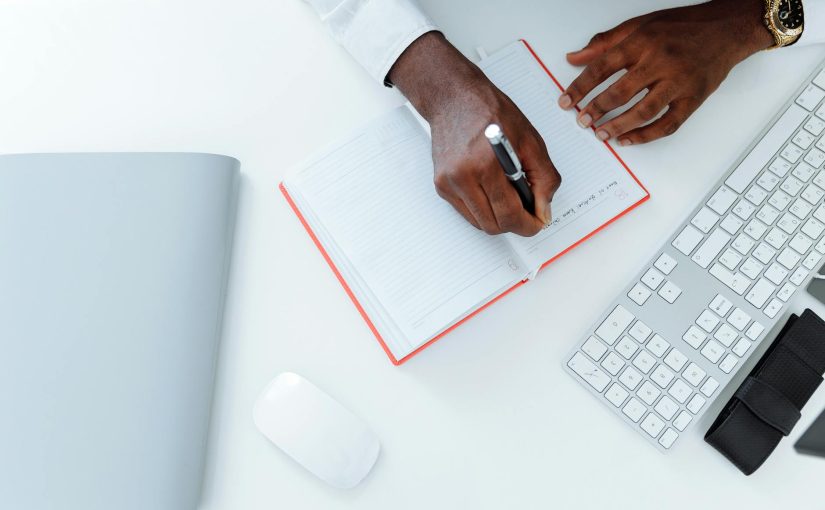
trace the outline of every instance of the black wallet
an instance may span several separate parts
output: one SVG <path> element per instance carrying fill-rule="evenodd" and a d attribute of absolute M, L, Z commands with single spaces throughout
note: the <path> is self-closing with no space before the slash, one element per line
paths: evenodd
<path fill-rule="evenodd" d="M 799 317 L 792 315 L 780 334 L 727 404 L 705 435 L 705 440 L 748 476 L 756 471 L 770 455 L 783 437 L 789 434 L 801 416 L 800 411 L 823 380 L 822 375 L 825 371 L 825 321 L 807 308 Z"/>

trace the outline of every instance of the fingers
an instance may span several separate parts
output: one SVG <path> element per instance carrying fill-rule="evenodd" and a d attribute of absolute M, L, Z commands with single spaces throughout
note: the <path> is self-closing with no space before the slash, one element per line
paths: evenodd
<path fill-rule="evenodd" d="M 697 100 L 689 98 L 675 101 L 669 105 L 669 109 L 661 118 L 650 124 L 630 131 L 619 138 L 620 145 L 633 145 L 651 142 L 660 138 L 671 135 L 676 132 L 679 128 L 696 110 L 700 104 Z"/>
<path fill-rule="evenodd" d="M 579 114 L 579 122 L 583 127 L 587 127 L 598 122 L 607 113 L 626 104 L 648 85 L 643 73 L 631 70 L 616 82 L 594 98 Z M 602 140 L 610 139 L 609 131 L 599 130 L 596 135 Z"/>
<path fill-rule="evenodd" d="M 585 47 L 580 50 L 568 53 L 566 58 L 570 64 L 577 66 L 587 65 L 599 56 L 618 44 L 634 31 L 644 20 L 648 16 L 642 16 L 628 20 L 608 31 L 596 34 Z"/>
<path fill-rule="evenodd" d="M 539 148 L 533 149 L 526 148 L 521 152 L 525 155 L 524 164 L 535 200 L 535 216 L 546 226 L 552 219 L 550 203 L 561 184 L 561 177 L 551 160 L 544 145 L 540 144 Z"/>
<path fill-rule="evenodd" d="M 436 189 L 440 197 L 446 201 L 467 221 L 477 229 L 482 230 L 482 229 L 478 220 L 469 209 L 460 197 L 450 190 L 445 189 L 443 190 L 436 185 Z"/>
<path fill-rule="evenodd" d="M 605 140 L 611 138 L 619 137 L 620 143 L 622 139 L 621 135 L 646 124 L 656 118 L 668 105 L 672 99 L 672 94 L 664 87 L 655 87 L 646 94 L 644 98 L 626 112 L 598 127 L 596 133 L 599 138 Z"/>
<path fill-rule="evenodd" d="M 583 100 L 589 93 L 608 78 L 631 63 L 627 52 L 614 50 L 603 54 L 588 65 L 576 79 L 572 82 L 559 99 L 559 105 L 564 109 L 569 109 L 573 107 Z M 584 117 L 582 120 L 588 120 Z"/>
<path fill-rule="evenodd" d="M 522 236 L 533 236 L 543 228 L 544 224 L 540 219 L 524 209 L 522 202 L 515 189 L 501 172 L 500 174 L 495 176 L 491 175 L 482 181 L 482 187 L 493 213 L 495 222 L 498 227 L 499 232 L 512 232 Z"/>

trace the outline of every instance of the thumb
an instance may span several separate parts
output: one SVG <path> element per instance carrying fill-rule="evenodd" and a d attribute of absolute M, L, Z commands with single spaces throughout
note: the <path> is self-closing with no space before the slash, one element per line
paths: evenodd
<path fill-rule="evenodd" d="M 594 59 L 618 44 L 638 28 L 649 15 L 645 15 L 628 20 L 613 28 L 605 32 L 598 33 L 592 37 L 588 44 L 580 50 L 574 51 L 567 54 L 567 59 L 570 64 L 577 66 L 582 66 L 587 65 Z"/>

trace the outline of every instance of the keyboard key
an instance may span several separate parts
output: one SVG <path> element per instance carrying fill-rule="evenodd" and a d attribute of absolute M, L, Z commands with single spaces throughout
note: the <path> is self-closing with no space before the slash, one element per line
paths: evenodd
<path fill-rule="evenodd" d="M 711 275 L 712 275 L 739 295 L 742 295 L 750 285 L 751 281 L 746 277 L 739 273 L 733 273 L 725 268 L 720 264 L 713 264 L 709 270 Z"/>
<path fill-rule="evenodd" d="M 744 220 L 748 220 L 756 211 L 756 206 L 745 200 L 740 200 L 737 204 L 733 209 L 733 213 L 737 216 Z"/>
<path fill-rule="evenodd" d="M 683 376 L 687 382 L 696 387 L 697 387 L 703 382 L 706 372 L 697 365 L 691 362 L 685 370 Z"/>
<path fill-rule="evenodd" d="M 735 308 L 731 314 L 728 318 L 728 322 L 735 328 L 739 331 L 743 331 L 750 321 L 751 317 L 745 312 L 739 308 Z"/>
<path fill-rule="evenodd" d="M 681 379 L 677 379 L 670 388 L 668 392 L 675 400 L 681 404 L 684 404 L 692 393 L 692 389 L 683 381 Z"/>
<path fill-rule="evenodd" d="M 773 155 L 777 153 L 788 137 L 788 133 L 792 133 L 808 119 L 808 112 L 800 106 L 793 104 L 783 114 L 725 181 L 726 185 L 730 187 L 735 193 L 742 193 L 761 171 L 765 164 Z"/>
<path fill-rule="evenodd" d="M 821 222 L 811 217 L 807 222 L 804 223 L 801 229 L 801 232 L 810 237 L 816 239 L 820 237 L 823 232 L 825 232 L 825 225 Z"/>
<path fill-rule="evenodd" d="M 744 223 L 743 221 L 731 214 L 726 217 L 720 224 L 720 227 L 731 235 L 735 235 L 737 233 Z"/>
<path fill-rule="evenodd" d="M 651 289 L 654 290 L 658 289 L 659 285 L 664 281 L 664 276 L 660 272 L 653 268 L 650 268 L 640 280 Z"/>
<path fill-rule="evenodd" d="M 669 369 L 663 365 L 658 365 L 654 370 L 651 376 L 652 380 L 663 389 L 667 387 L 674 378 L 674 373 Z"/>
<path fill-rule="evenodd" d="M 696 248 L 703 238 L 703 234 L 698 230 L 692 226 L 688 225 L 682 231 L 672 242 L 672 246 L 674 247 L 686 256 L 690 256 L 691 252 Z"/>
<path fill-rule="evenodd" d="M 711 310 L 718 314 L 718 315 L 724 318 L 733 306 L 731 302 L 723 296 L 721 294 L 717 294 L 715 298 L 711 302 L 709 306 Z"/>
<path fill-rule="evenodd" d="M 709 340 L 707 344 L 702 348 L 701 353 L 702 355 L 713 363 L 717 363 L 724 353 L 726 349 L 720 344 L 714 340 Z"/>
<path fill-rule="evenodd" d="M 689 424 L 692 420 L 692 416 L 688 413 L 684 411 L 682 411 L 673 422 L 673 426 L 680 431 L 684 431 Z"/>
<path fill-rule="evenodd" d="M 701 393 L 710 398 L 719 386 L 719 384 L 714 378 L 710 377 L 705 382 L 700 389 Z"/>
<path fill-rule="evenodd" d="M 746 336 L 752 340 L 757 340 L 759 336 L 765 329 L 763 325 L 758 322 L 754 321 L 751 325 L 746 332 Z"/>
<path fill-rule="evenodd" d="M 629 393 L 617 383 L 614 383 L 607 391 L 605 394 L 606 399 L 611 402 L 614 406 L 619 407 L 623 404 L 629 395 Z"/>
<path fill-rule="evenodd" d="M 721 186 L 707 202 L 707 206 L 719 215 L 724 215 L 736 201 L 738 198 L 737 192 L 733 191 L 725 186 Z M 743 185 L 741 190 L 739 192 L 740 194 L 753 178 L 753 177 L 745 184 Z"/>
<path fill-rule="evenodd" d="M 769 198 L 769 204 L 779 211 L 783 210 L 789 205 L 791 201 L 791 197 L 782 191 L 778 190 Z M 766 222 L 770 224 L 772 222 Z"/>
<path fill-rule="evenodd" d="M 686 407 L 690 412 L 694 414 L 698 414 L 706 402 L 706 399 L 702 396 L 696 393 L 690 401 Z"/>
<path fill-rule="evenodd" d="M 568 367 L 570 368 L 590 385 L 599 392 L 603 391 L 611 381 L 611 377 L 597 367 L 582 354 L 577 351 L 568 363 Z"/>
<path fill-rule="evenodd" d="M 668 396 L 663 396 L 656 405 L 654 409 L 665 421 L 670 421 L 675 415 L 679 410 L 679 405 L 672 400 Z"/>
<path fill-rule="evenodd" d="M 805 200 L 812 205 L 817 205 L 822 199 L 825 195 L 825 191 L 816 186 L 812 184 L 805 188 L 805 189 L 800 196 Z"/>
<path fill-rule="evenodd" d="M 664 361 L 667 365 L 675 371 L 678 372 L 682 369 L 687 362 L 687 357 L 678 350 L 674 348 L 668 354 L 665 358 Z"/>
<path fill-rule="evenodd" d="M 813 112 L 825 96 L 825 92 L 815 85 L 809 84 L 798 97 L 795 102 L 810 112 Z"/>
<path fill-rule="evenodd" d="M 803 261 L 802 264 L 806 269 L 813 270 L 817 265 L 821 259 L 822 255 L 816 251 L 811 251 L 813 252 L 809 253 Z"/>
<path fill-rule="evenodd" d="M 693 261 L 703 268 L 707 268 L 711 263 L 727 244 L 732 237 L 720 229 L 716 229 L 712 233 L 692 257 Z"/>
<path fill-rule="evenodd" d="M 656 333 L 648 343 L 646 347 L 652 354 L 658 357 L 662 357 L 671 345 L 663 338 Z"/>
<path fill-rule="evenodd" d="M 675 302 L 677 298 L 681 295 L 682 290 L 671 281 L 667 281 L 661 288 L 658 293 L 664 300 L 671 304 Z"/>
<path fill-rule="evenodd" d="M 717 316 L 708 310 L 704 310 L 696 320 L 696 324 L 700 326 L 704 330 L 709 333 L 719 324 L 720 320 Z"/>
<path fill-rule="evenodd" d="M 806 156 L 805 155 L 804 161 L 809 164 L 815 168 L 820 168 L 825 160 L 825 153 L 815 148 L 810 150 Z"/>
<path fill-rule="evenodd" d="M 774 298 L 767 306 L 764 310 L 765 315 L 772 319 L 778 314 L 782 307 L 782 302 Z"/>
<path fill-rule="evenodd" d="M 791 248 L 800 254 L 804 254 L 808 252 L 812 247 L 814 243 L 809 237 L 802 233 L 798 233 L 790 240 L 789 247 Z"/>
<path fill-rule="evenodd" d="M 694 217 L 691 221 L 691 224 L 701 231 L 706 234 L 714 227 L 719 220 L 719 216 L 706 207 L 703 207 Z"/>
<path fill-rule="evenodd" d="M 753 239 L 741 233 L 734 241 L 731 246 L 737 251 L 743 255 L 747 255 L 756 243 Z"/>
<path fill-rule="evenodd" d="M 742 256 L 738 254 L 734 251 L 730 249 L 726 249 L 718 259 L 721 264 L 730 270 L 735 270 L 736 268 L 742 260 Z M 739 237 L 745 237 L 744 235 Z"/>
<path fill-rule="evenodd" d="M 825 89 L 825 70 L 823 70 L 813 79 L 813 83 L 819 87 Z"/>
<path fill-rule="evenodd" d="M 613 345 L 619 337 L 630 324 L 635 317 L 634 315 L 621 305 L 617 305 L 615 309 L 608 316 L 595 332 L 598 337 L 605 341 L 609 345 Z"/>
<path fill-rule="evenodd" d="M 651 354 L 644 350 L 642 350 L 636 357 L 633 361 L 633 365 L 645 374 L 648 374 L 652 369 L 656 362 L 655 358 Z"/>
<path fill-rule="evenodd" d="M 661 391 L 649 381 L 644 381 L 641 387 L 637 393 L 637 395 L 644 402 L 648 405 L 652 405 L 661 394 Z"/>
<path fill-rule="evenodd" d="M 770 231 L 769 231 L 765 238 L 765 242 L 777 250 L 781 249 L 784 245 L 788 238 L 787 234 L 778 228 L 774 228 Z"/>
<path fill-rule="evenodd" d="M 633 301 L 640 306 L 644 305 L 647 300 L 651 295 L 651 291 L 646 287 L 640 283 L 637 283 L 630 291 L 627 295 Z"/>
<path fill-rule="evenodd" d="M 738 335 L 737 331 L 732 327 L 726 323 L 721 325 L 714 335 L 714 338 L 720 342 L 723 346 L 729 347 L 737 337 Z"/>
<path fill-rule="evenodd" d="M 665 275 L 669 275 L 676 266 L 677 262 L 671 257 L 664 252 L 657 260 L 654 264 L 655 267 Z"/>
<path fill-rule="evenodd" d="M 725 358 L 719 365 L 720 369 L 727 374 L 731 372 L 738 362 L 738 358 L 732 354 L 728 354 Z"/>
<path fill-rule="evenodd" d="M 689 345 L 697 350 L 705 340 L 707 336 L 702 330 L 695 326 L 690 326 L 686 332 L 683 336 L 683 340 Z"/>
<path fill-rule="evenodd" d="M 818 171 L 806 163 L 802 162 L 792 171 L 792 175 L 804 182 L 808 182 Z"/>
<path fill-rule="evenodd" d="M 774 190 L 777 185 L 779 184 L 780 180 L 776 175 L 770 172 L 766 172 L 761 175 L 757 181 L 757 184 L 767 191 L 769 192 Z M 825 122 L 822 123 L 825 125 Z"/>
<path fill-rule="evenodd" d="M 798 198 L 791 206 L 789 210 L 792 214 L 801 220 L 804 220 L 813 208 L 807 201 L 802 198 Z"/>
<path fill-rule="evenodd" d="M 778 156 L 769 166 L 769 170 L 773 173 L 779 177 L 784 177 L 790 170 L 792 166 L 789 162 L 784 159 Z"/>
<path fill-rule="evenodd" d="M 800 261 L 801 257 L 790 248 L 785 248 L 777 257 L 777 261 L 789 270 L 793 270 Z"/>
<path fill-rule="evenodd" d="M 618 343 L 615 348 L 616 352 L 626 359 L 629 360 L 638 349 L 639 348 L 637 344 L 627 336 L 624 336 Z"/>
<path fill-rule="evenodd" d="M 623 409 L 623 413 L 630 418 L 633 422 L 638 423 L 641 418 L 647 410 L 646 406 L 636 399 L 631 397 L 630 399 Z"/>
<path fill-rule="evenodd" d="M 815 117 L 811 117 L 811 119 L 805 124 L 804 129 L 814 135 L 819 136 L 825 129 L 825 121 L 822 120 Z"/>
<path fill-rule="evenodd" d="M 746 294 L 745 299 L 757 308 L 761 308 L 777 288 L 765 279 L 759 279 L 753 286 L 750 291 Z"/>
<path fill-rule="evenodd" d="M 678 433 L 671 428 L 669 428 L 664 432 L 658 442 L 666 449 L 670 449 L 675 442 L 678 438 Z"/>
<path fill-rule="evenodd" d="M 781 218 L 777 224 L 777 227 L 783 231 L 784 233 L 789 235 L 793 234 L 800 224 L 800 220 L 788 212 Z"/>
<path fill-rule="evenodd" d="M 604 355 L 608 350 L 606 346 L 601 342 L 591 335 L 586 342 L 582 346 L 581 350 L 589 356 L 595 361 L 599 361 Z"/>
<path fill-rule="evenodd" d="M 807 149 L 811 147 L 816 139 L 816 137 L 810 133 L 804 130 L 800 130 L 792 139 L 793 143 L 803 149 Z"/>
<path fill-rule="evenodd" d="M 740 271 L 747 277 L 751 279 L 756 279 L 761 273 L 764 268 L 764 265 L 760 263 L 753 258 L 749 256 L 743 263 L 740 268 Z"/>
<path fill-rule="evenodd" d="M 752 342 L 744 338 L 739 340 L 732 350 L 735 354 L 741 357 L 745 355 L 752 345 Z"/>
<path fill-rule="evenodd" d="M 790 283 L 785 283 L 780 289 L 776 297 L 783 302 L 787 302 L 796 290 L 796 286 Z"/>
<path fill-rule="evenodd" d="M 657 438 L 664 428 L 666 424 L 659 418 L 652 413 L 647 415 L 640 425 L 640 427 L 652 437 Z"/>
<path fill-rule="evenodd" d="M 606 371 L 612 375 L 617 375 L 625 363 L 615 352 L 610 352 L 601 363 L 601 365 Z"/>
<path fill-rule="evenodd" d="M 808 276 L 809 272 L 802 267 L 796 269 L 789 279 L 790 282 L 797 286 L 801 285 L 806 277 Z"/>
<path fill-rule="evenodd" d="M 781 284 L 781 283 L 787 275 L 788 271 L 778 263 L 772 263 L 765 272 L 764 275 L 768 280 L 777 285 Z"/>
<path fill-rule="evenodd" d="M 747 225 L 744 232 L 754 240 L 759 240 L 765 233 L 769 229 L 766 225 L 757 219 L 753 219 Z"/>
<path fill-rule="evenodd" d="M 643 376 L 636 370 L 632 367 L 628 366 L 619 378 L 619 381 L 627 387 L 631 391 L 635 390 L 637 386 L 642 382 Z"/>
<path fill-rule="evenodd" d="M 768 225 L 771 225 L 778 217 L 780 213 L 777 209 L 769 205 L 764 205 L 759 211 L 756 216 L 759 220 Z"/>
<path fill-rule="evenodd" d="M 798 162 L 804 153 L 802 149 L 792 143 L 788 143 L 785 147 L 780 154 L 786 160 L 793 164 L 794 163 Z"/>
<path fill-rule="evenodd" d="M 629 331 L 630 335 L 636 340 L 640 343 L 642 343 L 648 338 L 652 331 L 646 324 L 641 321 L 636 321 Z"/>
<path fill-rule="evenodd" d="M 768 193 L 759 186 L 754 185 L 749 189 L 745 195 L 745 198 L 751 203 L 756 206 L 761 205 L 763 201 L 767 198 Z"/>
<path fill-rule="evenodd" d="M 803 183 L 799 180 L 792 176 L 788 176 L 785 180 L 780 187 L 784 192 L 791 196 L 795 196 L 804 187 Z"/>

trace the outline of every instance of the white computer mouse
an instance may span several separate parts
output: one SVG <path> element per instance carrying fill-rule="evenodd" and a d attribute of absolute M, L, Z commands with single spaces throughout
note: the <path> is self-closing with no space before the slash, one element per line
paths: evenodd
<path fill-rule="evenodd" d="M 296 373 L 285 372 L 273 379 L 262 392 L 255 404 L 253 415 L 257 428 L 277 446 L 305 468 L 324 481 L 337 488 L 346 489 L 354 487 L 368 474 L 375 462 L 380 450 L 380 444 L 376 436 L 365 423 L 324 392 Z"/>

